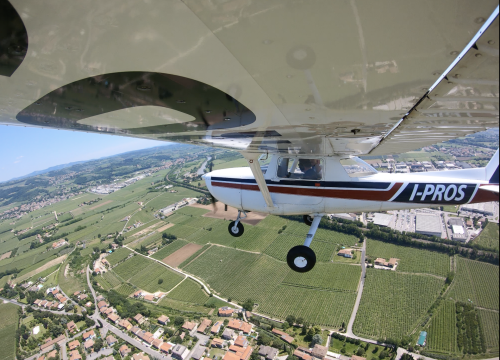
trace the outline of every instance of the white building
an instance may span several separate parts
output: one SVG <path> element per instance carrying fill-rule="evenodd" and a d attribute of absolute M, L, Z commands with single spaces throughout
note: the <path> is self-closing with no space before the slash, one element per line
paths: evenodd
<path fill-rule="evenodd" d="M 436 214 L 437 215 L 421 214 L 416 214 L 416 232 L 419 233 L 430 236 L 434 236 L 441 237 L 443 232 L 442 225 L 441 216 Z"/>

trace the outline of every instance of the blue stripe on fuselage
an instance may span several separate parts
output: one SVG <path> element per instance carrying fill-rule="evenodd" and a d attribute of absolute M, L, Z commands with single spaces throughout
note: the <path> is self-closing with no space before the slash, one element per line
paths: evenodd
<path fill-rule="evenodd" d="M 388 190 L 391 184 L 390 182 L 338 182 L 326 181 L 312 180 L 290 179 L 284 179 L 279 181 L 266 180 L 266 185 L 274 185 L 297 186 L 316 187 L 318 183 L 320 187 L 329 188 L 338 188 L 361 189 L 371 189 Z M 248 184 L 256 184 L 256 180 L 252 179 L 228 178 L 226 177 L 212 177 L 211 181 L 217 181 Z"/>

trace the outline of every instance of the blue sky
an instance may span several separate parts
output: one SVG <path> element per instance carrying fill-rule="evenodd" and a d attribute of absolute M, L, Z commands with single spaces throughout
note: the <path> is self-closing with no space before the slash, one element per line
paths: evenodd
<path fill-rule="evenodd" d="M 37 128 L 10 126 L 0 126 L 0 182 L 28 174 L 34 171 L 43 170 L 52 166 L 78 161 L 95 159 L 130 151 L 169 144 L 164 142 L 108 135 Z"/>

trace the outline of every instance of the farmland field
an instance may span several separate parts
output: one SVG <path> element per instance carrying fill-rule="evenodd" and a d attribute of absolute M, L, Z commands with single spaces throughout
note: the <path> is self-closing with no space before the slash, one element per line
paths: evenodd
<path fill-rule="evenodd" d="M 176 300 L 198 304 L 202 305 L 210 298 L 202 289 L 200 284 L 188 278 L 168 294 L 168 298 Z"/>
<path fill-rule="evenodd" d="M 197 244 L 189 243 L 173 253 L 162 260 L 162 262 L 172 267 L 177 267 L 181 264 L 186 260 L 203 248 L 202 246 Z"/>
<path fill-rule="evenodd" d="M 491 311 L 478 309 L 480 321 L 486 341 L 486 345 L 488 349 L 492 349 L 498 351 L 499 347 L 499 313 Z"/>
<path fill-rule="evenodd" d="M 428 331 L 428 339 L 427 346 L 429 350 L 432 350 L 448 352 L 456 352 L 456 341 L 457 337 L 456 326 L 456 314 L 455 303 L 451 301 L 444 301 L 439 309 L 432 319 L 430 327 Z"/>
<path fill-rule="evenodd" d="M 159 291 L 169 291 L 183 279 L 183 276 L 176 273 L 161 265 L 154 261 L 148 260 L 148 266 L 141 271 L 137 273 L 128 281 L 139 288 L 152 293 Z M 161 284 L 158 280 L 162 280 Z"/>
<path fill-rule="evenodd" d="M 15 360 L 16 348 L 16 333 L 18 326 L 18 306 L 9 303 L 7 304 L 0 304 L 0 349 L 3 349 L 0 353 L 0 360 Z"/>
<path fill-rule="evenodd" d="M 105 282 L 109 284 L 109 288 L 113 288 L 121 284 L 122 282 L 121 280 L 117 278 L 115 274 L 111 271 L 106 272 L 101 276 L 105 281 Z M 100 279 L 99 282 L 101 282 Z"/>
<path fill-rule="evenodd" d="M 128 296 L 134 292 L 136 290 L 127 284 L 121 284 L 120 286 L 115 289 L 115 291 L 124 296 Z"/>
<path fill-rule="evenodd" d="M 166 257 L 170 255 L 184 246 L 188 244 L 188 241 L 178 239 L 169 244 L 162 248 L 151 256 L 153 258 L 158 260 L 162 260 Z"/>
<path fill-rule="evenodd" d="M 495 310 L 499 310 L 499 267 L 494 265 L 489 264 L 457 257 L 457 272 L 448 296 L 456 301 L 469 302 L 469 299 L 476 306 L 482 307 Z"/>
<path fill-rule="evenodd" d="M 141 271 L 145 268 L 150 264 L 151 260 L 148 259 L 140 255 L 134 255 L 133 257 L 120 264 L 112 270 L 119 276 L 126 281 L 129 280 L 133 276 Z"/>
<path fill-rule="evenodd" d="M 366 280 L 360 305 L 353 328 L 354 333 L 374 338 L 399 338 L 409 333 L 416 325 L 418 320 L 425 314 L 437 297 L 444 284 L 442 280 L 429 276 L 406 274 L 402 274 L 392 271 L 385 271 L 373 269 L 367 269 Z"/>
<path fill-rule="evenodd" d="M 106 257 L 106 259 L 109 263 L 112 267 L 113 266 L 123 260 L 126 259 L 131 252 L 129 249 L 125 248 L 120 248 L 116 250 L 113 253 Z"/>
<path fill-rule="evenodd" d="M 499 226 L 497 223 L 493 223 L 489 222 L 486 226 L 481 233 L 473 242 L 474 244 L 478 244 L 483 246 L 494 251 L 499 251 Z"/>
<path fill-rule="evenodd" d="M 436 252 L 395 245 L 371 239 L 367 239 L 367 255 L 374 259 L 380 257 L 387 259 L 392 258 L 397 258 L 399 264 L 396 271 L 418 273 L 427 273 L 436 275 L 446 277 L 450 269 L 450 258 L 448 255 Z"/>

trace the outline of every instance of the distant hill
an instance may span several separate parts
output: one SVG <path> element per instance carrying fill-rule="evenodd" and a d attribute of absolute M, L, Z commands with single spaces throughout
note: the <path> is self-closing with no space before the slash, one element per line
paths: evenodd
<path fill-rule="evenodd" d="M 86 160 L 74 162 L 53 166 L 43 170 L 35 171 L 26 175 L 14 178 L 4 181 L 2 182 L 7 182 L 12 181 L 19 180 L 38 175 L 45 174 L 45 173 L 58 170 L 75 165 L 94 160 L 95 159 L 90 159 L 92 160 Z"/>

